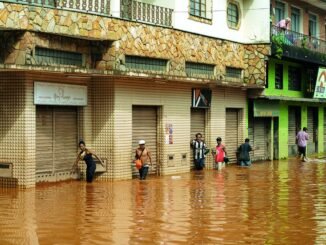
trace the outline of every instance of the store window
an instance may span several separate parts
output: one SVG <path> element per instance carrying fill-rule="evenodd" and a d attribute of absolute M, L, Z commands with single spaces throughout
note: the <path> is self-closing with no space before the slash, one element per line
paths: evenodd
<path fill-rule="evenodd" d="M 215 65 L 199 63 L 190 62 L 186 62 L 186 72 L 187 76 L 194 77 L 198 76 L 203 77 L 210 78 L 214 78 L 214 75 Z"/>
<path fill-rule="evenodd" d="M 283 65 L 281 64 L 276 64 L 275 67 L 275 88 L 278 89 L 283 89 Z"/>
<path fill-rule="evenodd" d="M 295 67 L 289 66 L 288 73 L 288 89 L 294 91 L 301 91 L 301 71 L 300 67 Z"/>
<path fill-rule="evenodd" d="M 240 22 L 239 15 L 240 17 L 240 12 L 238 3 L 232 1 L 228 3 L 227 12 L 227 19 L 228 27 L 234 29 L 238 29 L 239 27 Z"/>

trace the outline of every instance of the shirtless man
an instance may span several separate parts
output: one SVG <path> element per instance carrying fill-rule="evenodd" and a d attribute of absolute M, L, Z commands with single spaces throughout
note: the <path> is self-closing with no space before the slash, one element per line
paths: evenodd
<path fill-rule="evenodd" d="M 145 147 L 145 140 L 140 140 L 139 143 L 139 147 L 136 149 L 135 156 L 136 159 L 140 159 L 142 163 L 142 167 L 139 170 L 139 175 L 141 180 L 145 180 L 148 172 L 149 166 L 149 164 L 152 165 L 151 153 L 150 153 L 149 149 Z"/>

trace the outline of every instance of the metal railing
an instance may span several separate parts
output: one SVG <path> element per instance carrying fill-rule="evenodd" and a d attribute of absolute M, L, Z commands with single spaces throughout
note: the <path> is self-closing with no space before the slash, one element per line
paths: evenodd
<path fill-rule="evenodd" d="M 105 15 L 107 16 L 110 15 L 110 0 L 1 0 L 0 2 L 6 2 L 24 4 L 40 6 L 57 8 L 60 9 L 66 9 L 78 12 L 84 12 L 96 14 Z"/>
<path fill-rule="evenodd" d="M 155 25 L 166 26 L 172 26 L 172 17 L 173 9 L 163 7 L 155 5 L 145 3 L 132 0 L 121 0 L 121 18 L 137 21 L 155 24 Z"/>
<path fill-rule="evenodd" d="M 310 36 L 300 33 L 284 29 L 276 26 L 272 26 L 271 30 L 271 34 L 272 42 L 276 44 L 277 45 L 283 45 L 294 46 L 305 49 L 324 54 L 326 53 L 326 41 L 324 40 L 318 39 L 312 36 Z"/>

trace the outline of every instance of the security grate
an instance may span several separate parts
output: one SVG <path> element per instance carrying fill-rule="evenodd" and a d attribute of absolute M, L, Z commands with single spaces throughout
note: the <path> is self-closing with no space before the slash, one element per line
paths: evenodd
<path fill-rule="evenodd" d="M 134 70 L 151 71 L 156 71 L 165 72 L 167 67 L 167 60 L 161 59 L 151 58 L 147 57 L 131 56 L 126 56 L 125 61 L 126 68 L 130 70 Z"/>
<path fill-rule="evenodd" d="M 186 62 L 186 72 L 187 76 L 204 76 L 208 78 L 212 78 L 214 77 L 214 73 L 215 65 L 199 63 L 190 62 Z"/>
<path fill-rule="evenodd" d="M 63 65 L 76 66 L 81 67 L 83 64 L 83 57 L 81 53 L 64 51 L 51 49 L 36 47 L 35 52 L 35 59 L 37 64 L 42 65 Z"/>
<path fill-rule="evenodd" d="M 241 79 L 242 77 L 242 69 L 230 67 L 226 67 L 226 77 L 229 78 Z"/>

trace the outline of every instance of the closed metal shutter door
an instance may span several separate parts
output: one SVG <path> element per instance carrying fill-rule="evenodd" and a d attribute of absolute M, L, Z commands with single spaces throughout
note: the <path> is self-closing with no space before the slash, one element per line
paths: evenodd
<path fill-rule="evenodd" d="M 264 160 L 269 159 L 269 155 L 268 142 L 269 139 L 268 134 L 268 128 L 269 126 L 266 118 L 260 118 L 256 117 L 254 123 L 254 135 L 252 144 L 254 148 L 259 148 L 253 152 L 253 159 L 251 160 Z"/>
<path fill-rule="evenodd" d="M 191 140 L 195 139 L 197 133 L 201 133 L 202 134 L 202 138 L 204 141 L 205 137 L 205 111 L 204 109 L 200 109 L 192 108 L 191 111 Z M 193 151 L 191 151 L 191 165 L 190 163 L 191 168 L 194 168 L 194 160 Z"/>
<path fill-rule="evenodd" d="M 76 158 L 77 148 L 77 110 L 73 107 L 54 107 L 38 106 L 36 110 L 36 173 L 54 173 L 58 172 L 69 171 Z"/>
<path fill-rule="evenodd" d="M 54 115 L 55 117 L 54 123 L 55 125 L 54 149 L 55 149 L 55 172 L 70 170 L 76 158 L 77 148 L 77 140 L 78 142 L 77 133 L 77 112 L 76 108 L 66 107 L 56 107 Z"/>
<path fill-rule="evenodd" d="M 138 142 L 142 139 L 146 141 L 146 147 L 148 147 L 151 153 L 153 167 L 150 170 L 150 174 L 156 173 L 157 165 L 157 107 L 137 106 L 133 106 L 132 117 L 132 145 L 133 151 L 132 155 L 134 160 L 135 150 L 138 146 Z M 139 174 L 134 167 L 133 175 Z"/>
<path fill-rule="evenodd" d="M 239 145 L 238 134 L 239 136 L 239 122 L 238 118 L 239 110 L 235 109 L 226 109 L 226 134 L 225 132 L 226 138 L 222 140 L 224 141 L 230 162 L 232 163 L 236 162 L 236 155 L 237 149 Z"/>
<path fill-rule="evenodd" d="M 289 145 L 297 144 L 296 143 L 296 127 L 297 123 L 296 118 L 296 112 L 295 108 L 293 108 L 289 107 L 288 124 L 288 139 Z"/>
<path fill-rule="evenodd" d="M 53 172 L 53 111 L 51 107 L 47 107 L 36 107 L 36 173 L 45 172 Z"/>
<path fill-rule="evenodd" d="M 307 117 L 308 115 L 307 121 L 307 125 L 309 137 L 308 146 L 308 153 L 313 153 L 317 152 L 318 148 L 317 127 L 318 129 L 318 108 L 316 108 L 310 107 L 309 109 L 308 107 L 308 112 Z"/>
<path fill-rule="evenodd" d="M 204 140 L 205 138 L 205 110 L 203 109 L 196 109 L 192 108 L 191 111 L 191 139 L 195 139 L 195 135 L 198 133 L 201 133 Z"/>

